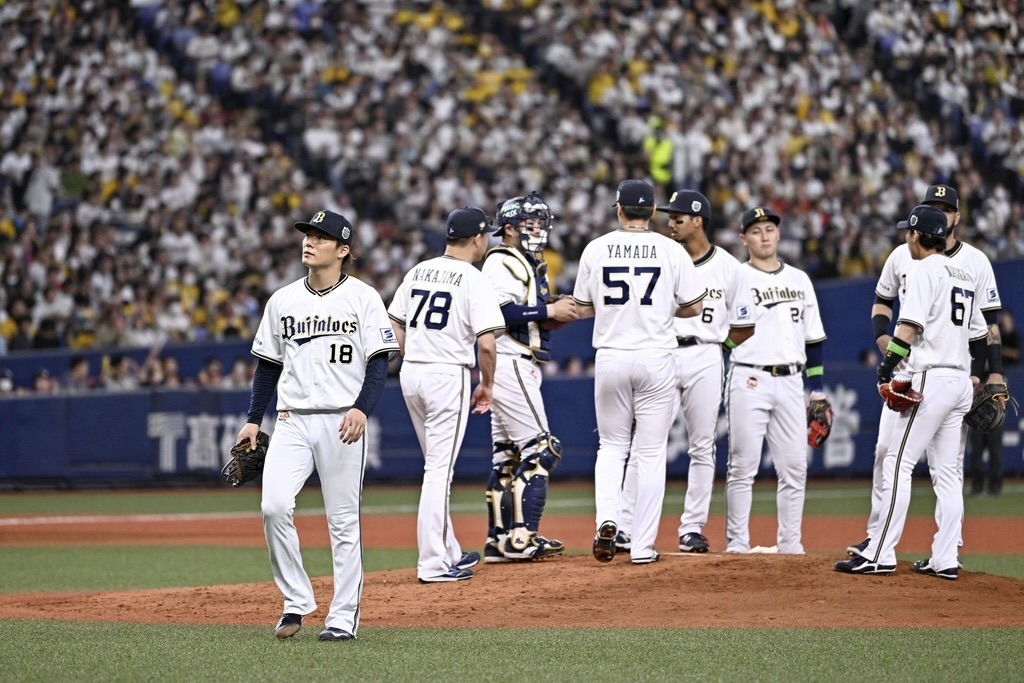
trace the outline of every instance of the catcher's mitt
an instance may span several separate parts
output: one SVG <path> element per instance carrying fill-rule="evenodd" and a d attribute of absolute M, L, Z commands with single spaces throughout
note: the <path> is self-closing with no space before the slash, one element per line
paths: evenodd
<path fill-rule="evenodd" d="M 921 393 L 911 388 L 911 381 L 895 379 L 889 382 L 878 385 L 878 391 L 888 408 L 896 412 L 902 413 L 917 406 L 924 397 Z"/>
<path fill-rule="evenodd" d="M 830 402 L 826 399 L 812 399 L 807 408 L 807 421 L 808 425 L 807 438 L 808 445 L 813 448 L 818 448 L 826 441 L 830 434 L 834 415 Z"/>
<path fill-rule="evenodd" d="M 975 396 L 970 410 L 964 418 L 965 423 L 973 429 L 986 434 L 998 429 L 1004 421 L 1006 412 L 1006 401 L 1011 399 L 1007 384 L 984 384 Z"/>
<path fill-rule="evenodd" d="M 251 449 L 249 440 L 245 439 L 234 446 L 230 452 L 230 459 L 224 466 L 221 472 L 222 476 L 235 488 L 255 479 L 262 474 L 269 445 L 269 435 L 260 431 L 256 438 L 257 446 L 255 450 Z"/>

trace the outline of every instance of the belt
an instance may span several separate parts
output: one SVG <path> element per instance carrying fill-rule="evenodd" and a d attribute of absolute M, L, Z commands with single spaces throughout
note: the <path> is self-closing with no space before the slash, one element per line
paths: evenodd
<path fill-rule="evenodd" d="M 737 362 L 736 361 L 735 365 L 753 368 L 759 370 L 769 373 L 774 377 L 794 375 L 802 372 L 804 368 L 804 364 L 787 364 L 763 366 Z"/>
<path fill-rule="evenodd" d="M 691 336 L 686 337 L 676 337 L 678 347 L 689 347 L 704 343 L 702 339 Z"/>
<path fill-rule="evenodd" d="M 518 357 L 525 360 L 533 362 L 535 358 L 531 355 L 527 354 L 518 354 Z"/>

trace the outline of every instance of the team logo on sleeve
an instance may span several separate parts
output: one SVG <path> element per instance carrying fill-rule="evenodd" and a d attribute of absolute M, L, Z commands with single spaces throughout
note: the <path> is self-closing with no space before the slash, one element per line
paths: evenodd
<path fill-rule="evenodd" d="M 745 320 L 750 318 L 750 314 L 749 307 L 744 305 L 737 308 L 737 318 L 741 320 Z"/>
<path fill-rule="evenodd" d="M 380 328 L 380 332 L 382 339 L 383 343 L 388 344 L 397 344 L 397 338 L 393 329 L 389 327 L 387 328 Z"/>
<path fill-rule="evenodd" d="M 996 288 L 989 288 L 987 291 L 987 298 L 990 303 L 999 301 L 999 297 L 998 292 Z"/>

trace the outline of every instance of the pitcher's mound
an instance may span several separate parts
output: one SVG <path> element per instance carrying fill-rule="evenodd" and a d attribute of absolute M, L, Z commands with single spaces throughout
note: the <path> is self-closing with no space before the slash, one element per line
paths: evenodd
<path fill-rule="evenodd" d="M 833 571 L 832 564 L 838 558 L 821 556 L 735 555 L 712 553 L 703 555 L 669 554 L 653 565 L 633 566 L 626 555 L 602 565 L 589 556 L 560 557 L 538 562 L 476 566 L 474 579 L 455 583 L 419 584 L 412 568 L 366 574 L 361 613 L 362 626 L 431 627 L 881 627 L 1024 626 L 1024 581 L 962 570 L 957 582 L 917 575 L 902 561 L 893 576 L 851 576 Z M 268 634 L 281 612 L 281 597 L 272 581 L 267 583 L 116 592 L 11 594 L 0 596 L 1 617 L 159 623 L 267 625 Z M 322 625 L 332 590 L 330 576 L 313 579 L 320 608 L 306 619 L 306 626 Z"/>

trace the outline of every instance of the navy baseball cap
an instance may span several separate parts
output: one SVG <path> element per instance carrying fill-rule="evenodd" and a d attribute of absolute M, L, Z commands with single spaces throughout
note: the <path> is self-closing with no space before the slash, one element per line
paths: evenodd
<path fill-rule="evenodd" d="M 928 187 L 923 204 L 940 203 L 945 204 L 958 211 L 958 195 L 955 189 L 946 185 L 932 185 Z"/>
<path fill-rule="evenodd" d="M 354 232 L 352 224 L 342 215 L 329 210 L 320 210 L 308 222 L 295 222 L 294 227 L 304 233 L 311 229 L 316 229 L 334 238 L 345 245 L 351 245 Z"/>
<path fill-rule="evenodd" d="M 446 224 L 447 239 L 454 239 L 472 237 L 478 234 L 493 232 L 494 228 L 490 223 L 487 216 L 483 210 L 474 206 L 466 206 L 454 210 L 449 214 Z"/>
<path fill-rule="evenodd" d="M 669 213 L 679 213 L 703 217 L 706 223 L 711 220 L 711 207 L 707 198 L 700 192 L 689 190 L 678 190 L 671 195 L 668 205 L 656 207 L 657 211 Z"/>
<path fill-rule="evenodd" d="M 656 208 L 653 187 L 645 181 L 637 179 L 629 179 L 621 182 L 617 189 L 615 206 L 616 204 L 624 206 L 637 207 L 645 207 Z"/>
<path fill-rule="evenodd" d="M 764 221 L 769 221 L 774 223 L 778 226 L 781 222 L 781 217 L 766 207 L 754 207 L 744 212 L 741 217 L 741 232 L 744 232 L 753 224 Z"/>
<path fill-rule="evenodd" d="M 926 204 L 922 204 L 915 207 L 911 212 L 907 220 L 898 222 L 897 229 L 909 229 L 923 233 L 944 237 L 948 234 L 947 217 L 941 210 Z"/>

